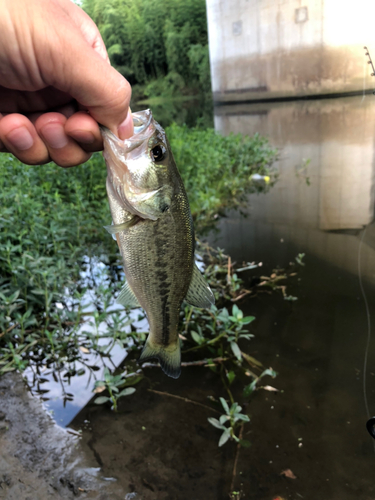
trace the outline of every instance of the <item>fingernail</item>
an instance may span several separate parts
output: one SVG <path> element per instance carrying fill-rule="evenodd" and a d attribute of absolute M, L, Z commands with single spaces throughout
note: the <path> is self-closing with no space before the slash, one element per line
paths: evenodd
<path fill-rule="evenodd" d="M 57 124 L 52 123 L 46 125 L 41 129 L 41 133 L 43 137 L 50 147 L 54 149 L 60 149 L 66 146 L 69 141 L 66 135 L 63 127 Z"/>
<path fill-rule="evenodd" d="M 71 137 L 78 142 L 84 144 L 93 144 L 95 141 L 95 136 L 89 131 L 81 130 L 77 130 L 75 131 L 69 132 L 69 136 Z"/>
<path fill-rule="evenodd" d="M 129 138 L 133 136 L 134 132 L 134 128 L 132 116 L 131 112 L 129 107 L 129 110 L 126 119 L 122 122 L 118 128 L 118 137 L 122 140 L 128 139 Z"/>
<path fill-rule="evenodd" d="M 32 136 L 27 128 L 23 126 L 15 129 L 10 132 L 6 135 L 6 139 L 8 140 L 15 149 L 22 151 L 30 149 L 34 145 L 34 141 Z"/>

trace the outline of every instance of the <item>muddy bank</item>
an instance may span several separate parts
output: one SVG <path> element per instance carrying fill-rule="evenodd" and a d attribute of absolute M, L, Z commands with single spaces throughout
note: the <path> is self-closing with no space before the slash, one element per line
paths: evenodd
<path fill-rule="evenodd" d="M 57 426 L 43 408 L 39 400 L 31 396 L 27 391 L 20 375 L 12 373 L 0 378 L 0 499 L 9 500 L 49 500 L 81 498 L 104 500 L 110 498 L 124 500 L 124 494 L 120 495 L 118 485 L 104 480 L 95 460 L 81 451 L 80 439 Z"/>

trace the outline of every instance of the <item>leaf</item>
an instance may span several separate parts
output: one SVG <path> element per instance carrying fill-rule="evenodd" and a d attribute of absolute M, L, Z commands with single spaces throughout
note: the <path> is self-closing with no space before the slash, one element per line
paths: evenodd
<path fill-rule="evenodd" d="M 274 392 L 279 392 L 279 389 L 273 387 L 269 385 L 265 385 L 267 386 L 263 386 L 262 389 L 267 391 Z"/>
<path fill-rule="evenodd" d="M 235 303 L 232 308 L 232 316 L 236 318 L 236 319 L 244 317 L 242 312 Z"/>
<path fill-rule="evenodd" d="M 229 414 L 230 412 L 229 407 L 227 403 L 224 398 L 220 397 L 220 401 L 226 413 Z"/>
<path fill-rule="evenodd" d="M 143 380 L 144 376 L 140 374 L 134 373 L 133 376 L 129 376 L 125 379 L 123 385 L 122 383 L 122 387 L 126 387 L 132 385 L 134 385 L 138 383 L 142 380 Z"/>
<path fill-rule="evenodd" d="M 227 322 L 229 317 L 229 313 L 227 309 L 225 308 L 222 308 L 217 316 L 217 320 L 222 321 L 224 323 L 226 323 Z"/>
<path fill-rule="evenodd" d="M 197 332 L 193 331 L 191 331 L 191 335 L 193 339 L 198 345 L 202 344 L 202 343 L 204 340 Z"/>
<path fill-rule="evenodd" d="M 97 394 L 103 392 L 106 388 L 106 386 L 104 385 L 99 385 L 92 391 Z"/>
<path fill-rule="evenodd" d="M 275 378 L 277 376 L 277 372 L 276 372 L 271 368 L 270 368 L 263 371 L 259 378 L 261 378 L 267 375 L 272 376 L 270 377 Z"/>
<path fill-rule="evenodd" d="M 235 342 L 231 342 L 230 345 L 233 352 L 237 359 L 240 360 L 242 359 L 241 352 L 239 348 L 237 343 Z"/>
<path fill-rule="evenodd" d="M 255 319 L 255 317 L 253 316 L 246 316 L 248 317 L 244 317 L 241 322 L 244 325 L 246 325 L 254 321 Z"/>
<path fill-rule="evenodd" d="M 243 334 L 240 334 L 240 338 L 244 338 L 248 340 L 249 340 L 255 336 L 252 334 L 247 333 L 245 334 L 241 333 Z"/>
<path fill-rule="evenodd" d="M 221 415 L 219 421 L 220 419 L 220 423 L 223 424 L 229 420 L 230 420 L 230 417 L 227 415 Z"/>
<path fill-rule="evenodd" d="M 236 402 L 235 402 L 231 405 L 230 412 L 232 415 L 236 413 L 239 413 L 241 411 L 242 407 Z"/>
<path fill-rule="evenodd" d="M 213 418 L 208 418 L 209 423 L 215 427 L 219 429 L 225 429 L 225 425 L 224 427 L 217 419 Z"/>
<path fill-rule="evenodd" d="M 297 479 L 297 478 L 294 474 L 291 469 L 287 469 L 283 471 L 279 474 L 281 475 L 285 475 L 284 476 L 289 478 L 292 479 Z"/>
<path fill-rule="evenodd" d="M 102 396 L 97 398 L 94 401 L 95 404 L 102 404 L 107 402 L 111 400 L 110 399 L 109 397 Z"/>
<path fill-rule="evenodd" d="M 253 382 L 244 388 L 244 395 L 245 397 L 249 397 L 253 392 L 255 390 L 256 384 L 258 380 L 259 379 L 255 379 Z"/>
<path fill-rule="evenodd" d="M 230 437 L 230 431 L 227 429 L 226 429 L 221 436 L 219 442 L 218 446 L 220 447 L 224 445 L 228 440 Z"/>
<path fill-rule="evenodd" d="M 121 391 L 117 396 L 117 398 L 124 396 L 127 396 L 134 393 L 137 390 L 133 387 L 127 387 Z"/>
<path fill-rule="evenodd" d="M 230 371 L 227 373 L 227 377 L 230 385 L 231 384 L 233 384 L 231 383 L 235 380 L 236 376 L 234 372 L 235 371 Z"/>
<path fill-rule="evenodd" d="M 122 383 L 123 381 L 123 377 L 122 379 L 123 375 L 121 374 L 119 375 L 115 375 L 117 376 L 112 377 L 111 382 L 111 384 L 116 385 L 118 385 Z"/>
<path fill-rule="evenodd" d="M 250 418 L 247 415 L 243 414 L 236 414 L 235 417 L 237 420 L 241 420 L 245 422 L 250 422 Z"/>

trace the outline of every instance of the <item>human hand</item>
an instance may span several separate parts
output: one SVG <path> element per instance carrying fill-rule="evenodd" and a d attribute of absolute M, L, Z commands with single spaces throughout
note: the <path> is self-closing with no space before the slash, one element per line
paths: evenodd
<path fill-rule="evenodd" d="M 9 151 L 26 164 L 42 164 L 52 160 L 60 166 L 67 167 L 80 164 L 88 159 L 93 151 L 101 150 L 103 146 L 98 121 L 124 140 L 133 134 L 133 124 L 129 107 L 131 92 L 130 85 L 110 64 L 104 44 L 95 24 L 83 10 L 69 0 L 0 0 L 0 152 Z"/>

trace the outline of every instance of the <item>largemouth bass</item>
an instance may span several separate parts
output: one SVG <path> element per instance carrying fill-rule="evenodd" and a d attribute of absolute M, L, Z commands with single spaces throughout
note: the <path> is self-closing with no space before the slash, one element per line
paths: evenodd
<path fill-rule="evenodd" d="M 183 300 L 197 307 L 210 307 L 214 302 L 214 296 L 194 262 L 194 229 L 186 192 L 175 162 L 164 130 L 153 118 L 150 110 L 133 113 L 134 133 L 132 138 L 122 141 L 106 128 L 102 127 L 104 154 L 108 175 L 106 184 L 113 224 L 105 228 L 115 236 L 122 256 L 125 274 L 127 280 L 116 301 L 124 306 L 141 307 L 145 310 L 149 324 L 149 334 L 139 361 L 156 358 L 167 375 L 177 379 L 181 371 L 181 359 L 178 329 L 180 308 Z"/>

